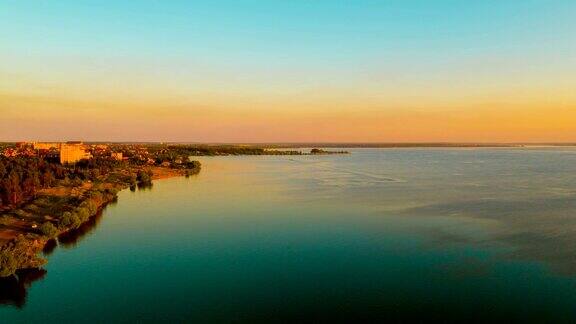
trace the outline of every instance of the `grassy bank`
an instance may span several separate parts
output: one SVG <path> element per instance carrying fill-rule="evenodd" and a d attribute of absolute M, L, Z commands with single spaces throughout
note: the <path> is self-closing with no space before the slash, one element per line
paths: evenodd
<path fill-rule="evenodd" d="M 40 268 L 47 262 L 41 255 L 42 250 L 49 241 L 78 228 L 95 216 L 109 203 L 116 200 L 118 192 L 123 189 L 149 185 L 152 180 L 194 174 L 200 172 L 200 164 L 191 169 L 178 169 L 158 167 L 152 167 L 144 169 L 136 169 L 132 168 L 120 169 L 105 175 L 98 181 L 88 181 L 65 184 L 40 191 L 35 198 L 16 209 L 4 212 L 0 217 L 0 223 L 4 229 L 0 233 L 0 277 L 11 276 L 21 269 Z"/>

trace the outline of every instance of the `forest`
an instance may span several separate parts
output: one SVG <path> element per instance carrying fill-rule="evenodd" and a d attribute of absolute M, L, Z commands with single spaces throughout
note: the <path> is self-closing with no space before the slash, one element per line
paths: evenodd
<path fill-rule="evenodd" d="M 39 190 L 52 187 L 62 182 L 67 183 L 79 182 L 86 180 L 95 180 L 102 175 L 108 173 L 119 163 L 110 159 L 97 159 L 84 160 L 72 166 L 58 164 L 49 162 L 43 159 L 35 157 L 21 157 L 9 158 L 0 156 L 0 209 L 8 207 L 14 207 L 34 197 Z"/>

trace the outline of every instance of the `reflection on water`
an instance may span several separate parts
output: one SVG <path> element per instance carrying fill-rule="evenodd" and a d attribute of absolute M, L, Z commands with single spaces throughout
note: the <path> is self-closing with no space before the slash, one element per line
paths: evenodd
<path fill-rule="evenodd" d="M 505 256 L 509 258 L 528 261 L 537 261 L 547 265 L 554 271 L 561 274 L 572 276 L 576 274 L 576 196 L 571 196 L 548 198 L 536 198 L 517 200 L 480 200 L 430 205 L 405 210 L 403 215 L 429 217 L 436 215 L 451 215 L 458 218 L 467 218 L 484 221 L 491 221 L 498 224 L 496 228 L 492 228 L 491 235 L 488 239 L 484 237 L 479 238 L 461 233 L 448 233 L 445 229 L 439 228 L 430 229 L 427 234 L 431 241 L 447 246 L 456 245 L 481 245 L 487 243 L 493 244 L 498 242 L 504 245 L 514 247 Z"/>
<path fill-rule="evenodd" d="M 39 281 L 45 278 L 47 273 L 46 269 L 24 269 L 18 271 L 16 275 L 5 278 L 0 278 L 0 304 L 11 305 L 21 308 L 25 305 L 27 295 L 27 291 L 31 286 L 33 282 Z M 113 205 L 118 202 L 114 200 L 78 228 L 59 235 L 57 239 L 49 240 L 44 247 L 42 253 L 47 257 L 51 255 L 56 249 L 59 246 L 66 248 L 74 248 L 81 240 L 94 231 L 102 219 L 105 208 Z"/>
<path fill-rule="evenodd" d="M 576 149 L 556 149 L 430 149 L 356 150 L 346 156 L 258 157 L 216 157 L 203 160 L 203 171 L 193 179 L 177 178 L 155 182 L 154 190 L 121 191 L 119 203 L 77 230 L 62 236 L 44 252 L 51 258 L 46 268 L 51 274 L 30 289 L 25 307 L 0 307 L 0 319 L 23 322 L 70 322 L 80 317 L 100 322 L 307 322 L 456 321 L 573 322 L 576 317 Z M 23 306 L 28 285 L 10 281 L 12 296 L 10 304 Z M 57 249 L 56 245 L 75 248 Z"/>
<path fill-rule="evenodd" d="M 138 183 L 137 187 L 139 191 L 140 190 L 151 190 L 153 186 L 153 183 L 151 182 L 147 183 L 141 182 L 143 183 Z M 133 189 L 132 191 L 134 191 Z"/>
<path fill-rule="evenodd" d="M 48 256 L 52 254 L 55 250 L 58 245 L 58 243 L 56 239 L 52 239 L 47 242 L 42 251 L 45 256 Z"/>
<path fill-rule="evenodd" d="M 27 294 L 27 289 L 31 286 L 33 282 L 41 280 L 46 277 L 47 271 L 43 269 L 25 269 L 20 271 L 14 276 L 4 278 L 0 278 L 0 304 L 13 305 L 20 308 L 25 305 Z M 76 229 L 71 230 L 60 235 L 55 239 L 49 240 L 44 247 L 42 253 L 47 257 L 51 255 L 55 251 L 58 246 L 65 248 L 74 248 L 85 238 L 94 232 L 101 221 L 106 208 L 118 204 L 116 198 L 105 206 L 86 222 Z M 138 190 L 152 190 L 153 184 L 142 184 L 138 186 Z"/>
<path fill-rule="evenodd" d="M 71 248 L 75 247 L 80 241 L 88 235 L 92 234 L 100 222 L 103 216 L 103 209 L 96 214 L 96 215 L 92 217 L 86 222 L 76 229 L 66 232 L 58 236 L 58 242 L 61 247 L 67 248 Z"/>
<path fill-rule="evenodd" d="M 33 282 L 44 278 L 46 274 L 46 270 L 40 269 L 27 269 L 18 271 L 17 274 L 6 278 L 0 278 L 0 304 L 8 305 L 12 305 L 21 309 L 25 304 L 27 295 L 27 290 Z"/>

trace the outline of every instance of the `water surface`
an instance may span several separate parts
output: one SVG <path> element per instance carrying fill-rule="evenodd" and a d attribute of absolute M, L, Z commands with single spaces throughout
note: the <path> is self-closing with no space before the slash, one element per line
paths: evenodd
<path fill-rule="evenodd" d="M 50 253 L 45 271 L 24 274 L 20 283 L 0 283 L 0 322 L 59 322 L 63 321 L 130 322 L 184 321 L 191 322 L 365 322 L 385 319 L 414 320 L 448 319 L 453 321 L 514 319 L 524 321 L 568 321 L 576 319 L 576 150 L 569 148 L 539 149 L 357 149 L 351 155 L 226 157 L 202 158 L 202 173 L 190 178 L 175 178 L 155 182 L 153 189 L 121 192 L 117 201 L 78 233 L 64 237 Z"/>

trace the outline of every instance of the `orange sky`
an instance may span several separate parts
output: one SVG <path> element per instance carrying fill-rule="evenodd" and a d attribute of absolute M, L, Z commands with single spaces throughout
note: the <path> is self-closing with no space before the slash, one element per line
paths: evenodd
<path fill-rule="evenodd" d="M 492 6 L 464 2 L 456 7 L 442 0 L 433 6 L 426 2 L 408 5 L 402 1 L 382 7 L 363 1 L 346 6 L 325 2 L 306 5 L 297 1 L 289 5 L 281 4 L 250 8 L 240 14 L 234 1 L 224 8 L 184 4 L 155 7 L 148 3 L 129 16 L 131 8 L 111 3 L 104 11 L 69 2 L 65 10 L 46 4 L 34 12 L 15 3 L 0 12 L 0 38 L 4 39 L 0 53 L 0 141 L 42 140 L 242 142 L 576 142 L 576 47 L 574 41 L 574 2 L 562 1 L 550 5 L 533 2 L 518 7 L 502 3 Z M 215 24 L 212 18 L 225 13 L 224 24 Z M 193 16 L 201 9 L 205 16 Z M 310 20 L 299 19 L 309 14 Z"/>

